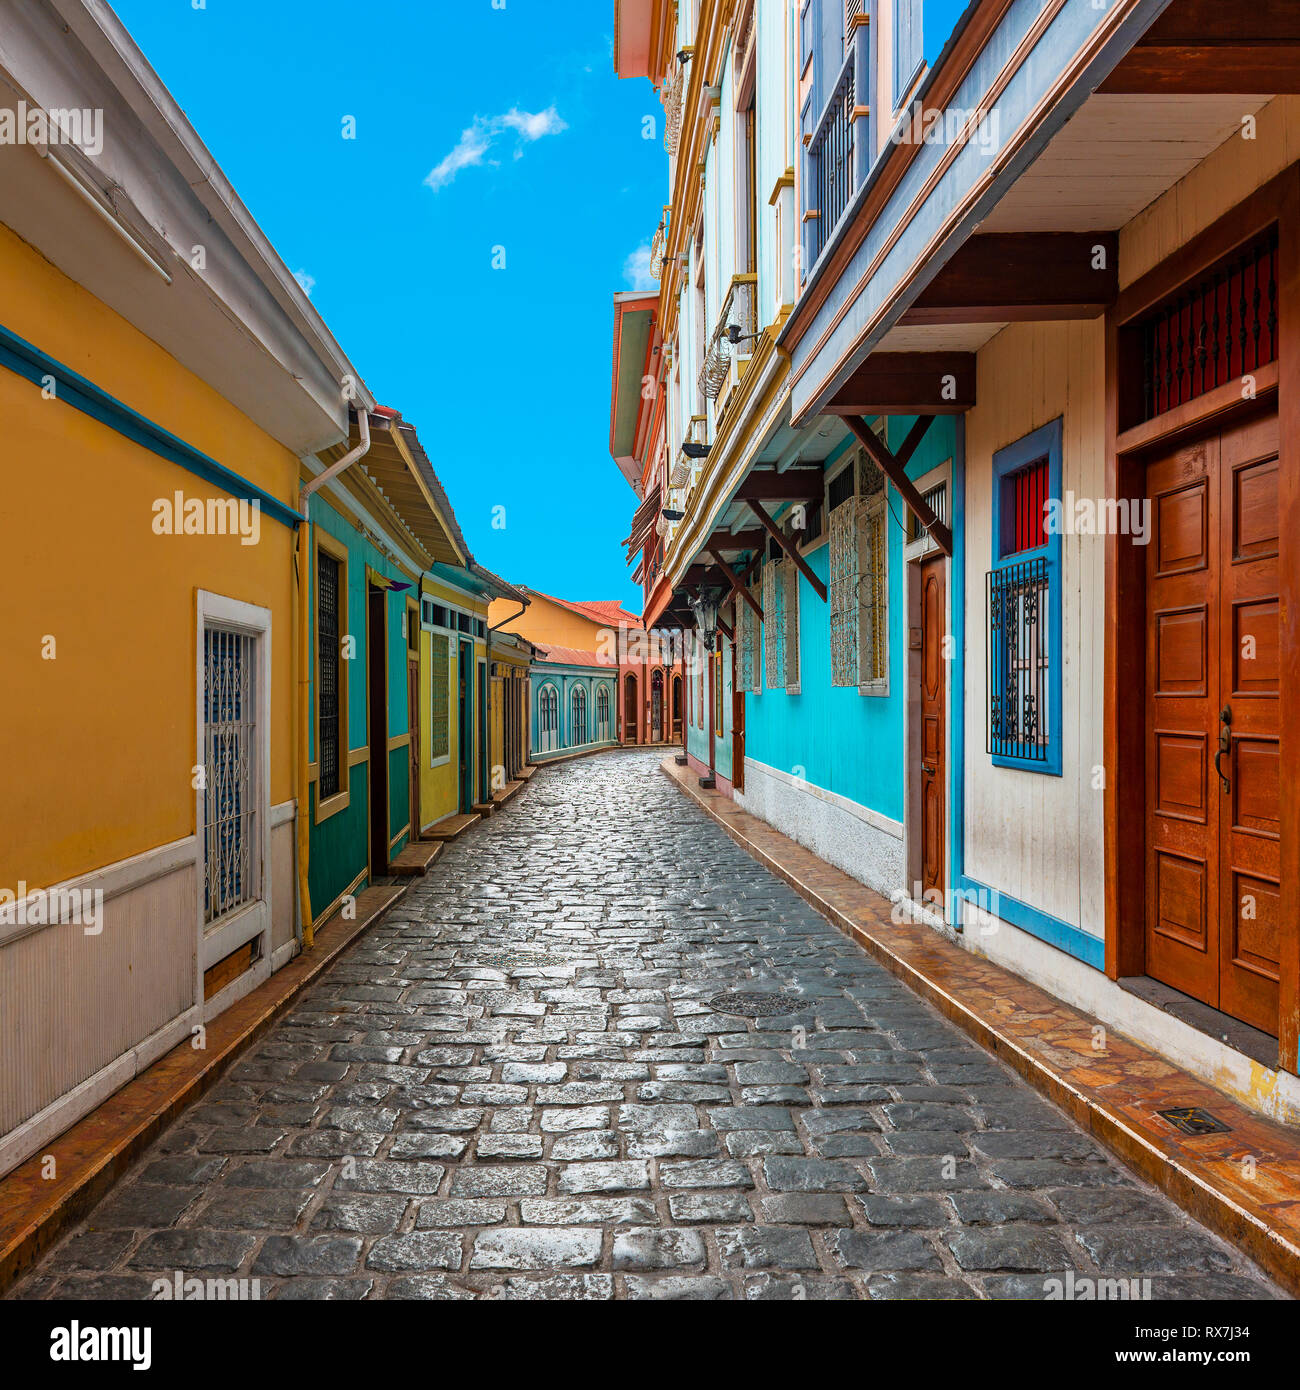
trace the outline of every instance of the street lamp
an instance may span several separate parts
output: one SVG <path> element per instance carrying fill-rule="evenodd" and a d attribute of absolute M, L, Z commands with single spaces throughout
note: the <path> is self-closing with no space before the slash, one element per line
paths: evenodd
<path fill-rule="evenodd" d="M 696 620 L 696 624 L 705 647 L 710 649 L 714 642 L 717 630 L 718 602 L 715 590 L 701 587 L 697 595 L 690 599 L 690 605 Z"/>

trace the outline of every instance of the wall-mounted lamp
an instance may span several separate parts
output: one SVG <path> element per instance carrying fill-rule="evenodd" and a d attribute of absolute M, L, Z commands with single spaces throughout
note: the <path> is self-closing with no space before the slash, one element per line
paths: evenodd
<path fill-rule="evenodd" d="M 685 515 L 683 511 L 670 508 L 664 508 L 661 513 L 665 519 L 671 522 L 675 522 L 683 520 Z"/>
<path fill-rule="evenodd" d="M 728 342 L 733 345 L 762 336 L 762 331 L 749 334 L 743 334 L 739 325 L 733 323 L 728 325 L 726 331 L 726 337 Z"/>
<path fill-rule="evenodd" d="M 716 637 L 718 609 L 716 590 L 701 587 L 697 595 L 689 600 L 690 606 L 695 617 L 698 630 L 706 647 L 712 647 Z"/>
<path fill-rule="evenodd" d="M 696 459 L 707 458 L 711 449 L 711 444 L 686 441 L 681 446 L 682 452 L 686 457 Z"/>

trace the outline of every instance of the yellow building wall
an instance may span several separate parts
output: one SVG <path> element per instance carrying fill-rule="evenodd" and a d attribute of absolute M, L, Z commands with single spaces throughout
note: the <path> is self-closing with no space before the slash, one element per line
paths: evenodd
<path fill-rule="evenodd" d="M 432 633 L 422 627 L 420 636 L 421 714 L 420 801 L 422 828 L 459 812 L 459 718 L 458 703 L 460 642 L 473 640 L 474 668 L 469 674 L 472 699 L 477 700 L 477 667 L 486 657 L 486 643 L 481 639 L 464 634 L 451 634 L 450 673 L 451 690 L 448 707 L 449 735 L 449 756 L 446 762 L 431 767 L 432 731 Z M 441 581 L 425 576 L 423 595 L 487 621 L 488 607 L 485 599 L 467 593 Z M 476 710 L 472 725 L 472 767 L 478 768 L 478 723 Z"/>
<path fill-rule="evenodd" d="M 600 633 L 606 630 L 603 625 L 534 594 L 528 608 L 514 621 L 504 623 L 501 631 L 517 633 L 530 641 L 543 645 L 559 645 L 587 651 L 596 651 Z M 489 624 L 498 624 L 518 610 L 518 602 L 506 599 L 492 601 L 489 612 Z"/>
<path fill-rule="evenodd" d="M 272 610 L 270 800 L 274 806 L 293 797 L 294 590 L 291 530 L 263 514 L 259 544 L 243 546 L 238 536 L 159 536 L 152 529 L 155 499 L 225 497 L 203 481 L 0 367 L 0 416 L 4 421 L 6 542 L 0 552 L 0 631 L 6 639 L 6 673 L 0 684 L 0 763 L 5 773 L 5 794 L 0 800 L 0 885 L 56 883 L 194 833 L 196 741 L 196 591 L 201 588 Z M 150 340 L 0 225 L 0 281 L 6 286 L 0 322 L 137 411 L 291 505 L 298 459 Z M 53 639 L 54 660 L 42 657 L 46 640 Z"/>

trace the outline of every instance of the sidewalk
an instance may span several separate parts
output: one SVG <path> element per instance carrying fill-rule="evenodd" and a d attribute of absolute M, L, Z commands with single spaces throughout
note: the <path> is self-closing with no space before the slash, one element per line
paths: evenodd
<path fill-rule="evenodd" d="M 889 901 L 742 809 L 726 796 L 699 788 L 689 768 L 679 768 L 669 756 L 660 770 L 724 829 L 727 834 L 908 985 L 1067 1112 L 1130 1167 L 1275 1276 L 1289 1292 L 1300 1297 L 1300 1133 L 1264 1119 L 1163 1058 L 1107 1029 L 1102 1050 L 1094 1045 L 1098 1021 L 1060 1002 L 1042 989 L 948 941 L 927 925 L 893 924 Z M 1202 1106 L 1228 1131 L 1183 1135 L 1157 1111 Z"/>

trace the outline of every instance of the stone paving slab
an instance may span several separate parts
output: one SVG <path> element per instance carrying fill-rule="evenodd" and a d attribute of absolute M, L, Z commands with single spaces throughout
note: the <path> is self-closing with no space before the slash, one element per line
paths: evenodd
<path fill-rule="evenodd" d="M 186 1276 L 257 1279 L 263 1298 L 723 1299 L 1047 1298 L 1062 1278 L 1131 1280 L 1152 1298 L 1277 1298 L 1280 1291 L 1251 1264 L 1118 1164 L 1067 1117 L 915 995 L 741 849 L 658 773 L 658 755 L 624 751 L 544 770 L 498 815 L 448 847 L 436 870 L 328 970 L 199 1103 L 166 1130 L 120 1184 L 13 1289 L 17 1298 L 149 1298 L 155 1280 Z"/>

